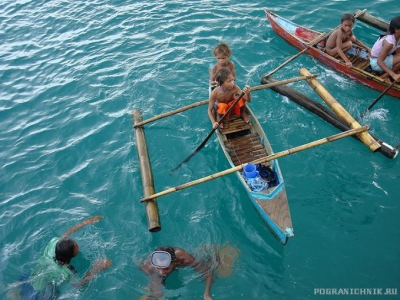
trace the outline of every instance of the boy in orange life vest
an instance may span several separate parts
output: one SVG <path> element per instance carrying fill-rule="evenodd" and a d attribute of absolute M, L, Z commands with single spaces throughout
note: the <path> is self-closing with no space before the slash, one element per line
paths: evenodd
<path fill-rule="evenodd" d="M 236 78 L 235 67 L 233 62 L 229 61 L 229 57 L 230 58 L 232 53 L 230 48 L 226 43 L 222 42 L 216 46 L 213 50 L 212 53 L 215 57 L 217 61 L 217 62 L 210 71 L 210 85 L 215 85 L 218 83 L 215 79 L 216 73 L 219 69 L 224 68 L 230 70 L 234 78 Z"/>
<path fill-rule="evenodd" d="M 234 82 L 234 78 L 231 72 L 227 69 L 219 69 L 216 74 L 215 78 L 218 84 L 218 85 L 212 92 L 210 96 L 208 110 L 208 115 L 210 119 L 214 129 L 218 127 L 223 128 L 223 124 L 217 124 L 220 119 L 234 102 L 237 97 L 241 94 L 241 90 Z M 232 110 L 231 113 L 233 112 L 237 115 L 241 115 L 245 122 L 250 123 L 250 116 L 246 113 L 245 108 L 246 102 L 251 102 L 250 86 L 246 85 L 244 89 L 245 94 L 243 98 L 238 102 Z M 213 113 L 213 109 L 215 104 L 217 104 L 217 121 L 215 118 Z"/>
<path fill-rule="evenodd" d="M 357 45 L 366 49 L 370 54 L 370 50 L 364 44 L 357 40 L 352 30 L 355 22 L 354 16 L 350 14 L 343 14 L 340 27 L 331 34 L 326 41 L 326 47 L 325 51 L 330 55 L 336 58 L 341 58 L 345 63 L 346 67 L 351 67 L 352 64 L 345 53 L 352 48 L 353 41 Z"/>

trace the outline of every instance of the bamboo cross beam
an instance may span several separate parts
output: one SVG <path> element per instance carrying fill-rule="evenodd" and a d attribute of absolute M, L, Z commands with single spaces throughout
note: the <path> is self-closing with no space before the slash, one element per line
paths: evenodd
<path fill-rule="evenodd" d="M 141 122 L 136 123 L 134 126 L 134 128 L 142 126 L 146 124 L 163 118 L 182 112 L 190 109 L 196 107 L 207 104 L 209 101 L 209 99 L 205 99 L 205 100 L 200 101 L 178 109 L 165 113 L 159 115 L 148 119 Z"/>
<path fill-rule="evenodd" d="M 189 105 L 169 112 L 161 114 L 140 122 L 138 122 L 132 127 L 136 128 L 155 121 L 178 113 L 183 112 L 192 108 L 207 104 L 208 104 L 209 100 L 210 99 L 206 99 Z M 301 76 L 283 80 L 267 84 L 251 87 L 251 91 L 253 91 L 274 87 L 280 85 L 288 84 L 291 83 L 303 80 L 306 80 L 317 77 L 317 75 L 310 75 L 308 76 Z"/>
<path fill-rule="evenodd" d="M 308 143 L 267 156 L 256 160 L 250 163 L 256 164 L 265 163 L 269 161 L 293 154 L 311 148 L 331 142 L 350 136 L 364 132 L 368 130 L 370 126 L 364 126 L 358 128 L 352 129 L 330 136 Z M 179 191 L 192 186 L 215 179 L 238 171 L 242 170 L 245 164 L 243 164 L 202 178 L 171 188 L 165 190 L 161 192 L 145 197 L 140 200 L 140 202 L 145 202 L 174 192 Z"/>

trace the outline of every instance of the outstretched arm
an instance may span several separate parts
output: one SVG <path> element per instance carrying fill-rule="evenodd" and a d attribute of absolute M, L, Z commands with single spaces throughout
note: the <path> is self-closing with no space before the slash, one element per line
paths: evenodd
<path fill-rule="evenodd" d="M 103 216 L 99 215 L 98 215 L 85 220 L 81 223 L 71 228 L 61 236 L 64 238 L 64 237 L 68 237 L 73 233 L 83 227 L 87 225 L 92 224 L 99 221 L 99 220 L 103 218 Z"/>
<path fill-rule="evenodd" d="M 106 258 L 104 259 L 97 259 L 92 267 L 86 274 L 83 278 L 77 285 L 76 287 L 79 288 L 84 285 L 89 281 L 96 275 L 102 271 L 110 267 L 112 263 L 112 261 Z"/>
<path fill-rule="evenodd" d="M 205 277 L 205 285 L 204 296 L 204 300 L 212 300 L 211 295 L 211 288 L 213 281 L 213 273 L 204 263 L 200 262 L 198 262 L 194 267 L 201 275 Z"/>

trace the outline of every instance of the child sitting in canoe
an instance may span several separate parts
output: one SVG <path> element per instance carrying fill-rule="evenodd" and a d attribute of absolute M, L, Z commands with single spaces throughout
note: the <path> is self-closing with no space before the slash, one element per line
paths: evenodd
<path fill-rule="evenodd" d="M 352 48 L 352 44 L 354 43 L 359 46 L 366 49 L 370 53 L 369 48 L 359 41 L 358 41 L 353 33 L 352 29 L 354 25 L 355 19 L 353 15 L 345 13 L 342 17 L 340 27 L 335 30 L 328 38 L 326 41 L 325 48 L 326 53 L 336 58 L 341 58 L 345 63 L 346 67 L 351 67 L 352 63 L 350 62 L 349 57 L 345 53 Z"/>
<path fill-rule="evenodd" d="M 230 70 L 223 68 L 217 71 L 215 78 L 218 86 L 212 91 L 210 96 L 208 110 L 208 115 L 213 125 L 214 130 L 218 127 L 223 128 L 223 124 L 218 124 L 219 121 L 224 114 L 225 114 L 242 92 L 240 88 L 234 83 L 234 78 Z M 245 94 L 239 101 L 231 111 L 230 114 L 241 115 L 245 122 L 250 123 L 250 116 L 246 113 L 245 108 L 246 102 L 251 102 L 250 88 L 247 84 L 243 90 Z M 215 119 L 213 111 L 214 107 L 217 113 L 217 120 Z M 229 118 L 229 115 L 226 117 Z"/>
<path fill-rule="evenodd" d="M 210 71 L 210 85 L 216 85 L 217 83 L 216 79 L 215 78 L 216 72 L 220 69 L 225 68 L 231 71 L 232 74 L 235 79 L 236 76 L 235 67 L 233 62 L 229 61 L 229 57 L 230 58 L 232 53 L 230 48 L 226 43 L 222 42 L 216 46 L 215 47 L 212 51 L 212 53 L 215 57 L 217 61 L 217 62 L 212 68 Z"/>
<path fill-rule="evenodd" d="M 388 32 L 380 36 L 380 37 L 375 43 L 371 50 L 370 64 L 372 69 L 379 72 L 384 72 L 384 74 L 380 77 L 384 79 L 390 76 L 395 80 L 399 80 L 400 76 L 398 73 L 400 69 L 400 47 L 397 46 L 400 40 L 400 15 L 392 19 L 389 25 Z"/>

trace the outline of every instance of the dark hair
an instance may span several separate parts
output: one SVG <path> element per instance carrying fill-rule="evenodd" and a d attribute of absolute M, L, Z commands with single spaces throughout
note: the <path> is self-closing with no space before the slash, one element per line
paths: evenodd
<path fill-rule="evenodd" d="M 385 33 L 380 35 L 380 38 L 385 37 L 383 36 L 394 34 L 396 29 L 400 29 L 400 16 L 398 16 L 391 19 L 388 29 Z"/>
<path fill-rule="evenodd" d="M 218 70 L 215 75 L 215 79 L 218 83 L 220 85 L 225 82 L 232 73 L 231 72 L 231 71 L 225 68 L 222 68 Z"/>
<path fill-rule="evenodd" d="M 57 242 L 55 250 L 55 259 L 59 262 L 63 264 L 69 264 L 71 260 L 75 255 L 75 241 L 69 238 L 62 238 Z"/>
<path fill-rule="evenodd" d="M 352 14 L 346 13 L 342 15 L 341 23 L 343 23 L 345 21 L 352 21 L 354 25 L 355 21 L 355 17 Z"/>
<path fill-rule="evenodd" d="M 175 249 L 173 247 L 169 246 L 160 246 L 155 249 L 155 251 L 164 251 L 168 252 L 171 256 L 171 261 L 175 261 L 176 260 Z"/>
<path fill-rule="evenodd" d="M 230 48 L 227 43 L 223 42 L 221 42 L 212 50 L 212 54 L 215 56 L 219 53 L 223 53 L 229 57 L 230 57 L 232 53 Z"/>
<path fill-rule="evenodd" d="M 400 29 L 400 16 L 396 16 L 398 17 L 394 17 L 391 21 L 389 25 L 389 29 L 388 30 L 390 34 L 394 34 L 396 29 Z"/>

